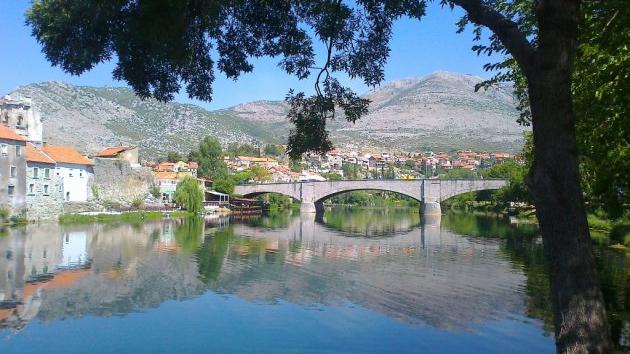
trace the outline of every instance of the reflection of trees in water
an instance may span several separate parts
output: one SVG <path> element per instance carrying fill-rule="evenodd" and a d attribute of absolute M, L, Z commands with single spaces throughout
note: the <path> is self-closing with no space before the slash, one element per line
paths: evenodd
<path fill-rule="evenodd" d="M 181 222 L 175 229 L 175 239 L 180 247 L 188 254 L 192 254 L 198 249 L 202 242 L 203 232 L 203 219 L 196 217 L 188 217 L 181 220 Z"/>
<path fill-rule="evenodd" d="M 469 213 L 450 212 L 441 217 L 441 225 L 447 229 L 462 235 L 479 237 L 500 238 L 511 238 L 532 237 L 538 235 L 537 227 L 533 224 L 512 224 L 505 218 L 483 215 L 477 215 Z"/>
<path fill-rule="evenodd" d="M 377 237 L 392 237 L 400 233 L 406 233 L 418 227 L 420 223 L 420 215 L 417 208 L 382 208 L 376 209 L 360 208 L 332 207 L 324 213 L 321 223 L 333 230 L 341 232 L 348 236 Z"/>
<path fill-rule="evenodd" d="M 292 220 L 299 215 L 299 211 L 292 209 L 288 209 L 286 210 L 272 210 L 268 212 L 263 216 L 233 216 L 232 220 L 238 223 L 244 224 L 257 227 L 277 229 L 275 228 L 284 228 L 288 227 Z"/>
<path fill-rule="evenodd" d="M 606 304 L 609 324 L 612 336 L 617 345 L 624 326 L 630 327 L 630 254 L 626 254 L 599 247 L 596 252 L 596 259 L 599 275 L 599 279 Z M 626 338 L 627 342 L 630 338 Z"/>
<path fill-rule="evenodd" d="M 553 335 L 553 314 L 551 310 L 549 280 L 543 255 L 543 246 L 538 233 L 536 225 L 528 224 L 510 224 L 503 219 L 489 216 L 455 213 L 447 213 L 442 219 L 442 226 L 461 234 L 485 237 L 497 237 L 506 240 L 502 243 L 501 252 L 507 256 L 515 268 L 523 271 L 527 277 L 526 283 L 527 307 L 528 316 L 543 320 L 546 334 Z M 621 333 L 624 326 L 630 323 L 630 256 L 612 250 L 598 245 L 594 245 L 600 283 L 606 303 L 609 324 L 614 341 L 618 346 Z"/>
<path fill-rule="evenodd" d="M 206 284 L 216 280 L 220 274 L 228 246 L 229 240 L 232 234 L 231 229 L 233 226 L 229 225 L 226 229 L 215 231 L 212 236 L 206 237 L 203 244 L 196 251 L 195 256 L 198 268 L 199 278 Z"/>

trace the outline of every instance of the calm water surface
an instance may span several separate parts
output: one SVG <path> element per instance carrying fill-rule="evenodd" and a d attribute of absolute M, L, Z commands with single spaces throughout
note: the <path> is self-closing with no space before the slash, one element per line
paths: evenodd
<path fill-rule="evenodd" d="M 241 221 L 220 218 L 169 220 L 139 224 L 112 224 L 64 226 L 42 224 L 0 231 L 0 353 L 158 353 L 163 352 L 306 353 L 552 353 L 554 348 L 548 299 L 548 282 L 542 260 L 542 247 L 534 226 L 509 224 L 509 220 L 450 213 L 438 220 L 421 221 L 416 210 L 332 209 L 316 221 L 311 214 L 287 213 Z M 622 343 L 630 331 L 630 261 L 626 255 L 598 247 L 597 256 L 615 342 Z"/>

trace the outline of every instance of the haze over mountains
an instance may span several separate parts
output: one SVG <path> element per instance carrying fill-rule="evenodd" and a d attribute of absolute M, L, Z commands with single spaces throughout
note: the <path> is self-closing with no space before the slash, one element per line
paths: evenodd
<path fill-rule="evenodd" d="M 198 144 L 204 136 L 213 135 L 226 145 L 231 142 L 246 143 L 285 143 L 291 126 L 286 119 L 287 105 L 282 101 L 259 101 L 241 104 L 227 109 L 211 111 L 190 104 L 166 103 L 155 100 L 141 100 L 128 88 L 106 88 L 75 86 L 59 82 L 45 82 L 20 87 L 10 94 L 32 98 L 44 121 L 44 140 L 53 143 L 64 143 L 86 152 L 94 152 L 105 146 L 124 144 L 140 145 L 142 157 L 151 158 L 170 150 L 186 152 Z M 499 87 L 474 92 L 474 86 L 482 79 L 457 73 L 437 72 L 427 76 L 394 81 L 366 93 L 362 96 L 372 100 L 369 114 L 355 124 L 348 123 L 341 117 L 329 124 L 333 141 L 338 147 L 360 149 L 384 149 L 392 151 L 419 151 L 427 149 L 442 150 L 469 148 L 480 150 L 518 151 L 522 148 L 524 128 L 515 123 L 518 116 L 510 87 Z"/>

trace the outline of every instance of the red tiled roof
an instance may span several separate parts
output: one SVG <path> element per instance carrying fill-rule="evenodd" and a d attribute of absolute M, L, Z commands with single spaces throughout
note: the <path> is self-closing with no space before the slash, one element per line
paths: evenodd
<path fill-rule="evenodd" d="M 198 169 L 198 165 L 197 162 L 189 162 L 188 165 L 189 168 L 192 169 Z"/>
<path fill-rule="evenodd" d="M 135 148 L 131 146 L 118 146 L 116 147 L 109 147 L 102 150 L 95 156 L 99 157 L 103 157 L 106 158 L 111 157 L 115 157 L 119 154 L 123 152 Z"/>
<path fill-rule="evenodd" d="M 0 139 L 10 140 L 19 141 L 27 141 L 24 137 L 19 135 L 15 132 L 7 127 L 3 125 L 0 125 Z"/>
<path fill-rule="evenodd" d="M 173 172 L 164 171 L 160 171 L 158 172 L 154 172 L 153 174 L 155 179 L 164 179 L 175 180 L 179 179 L 178 174 L 179 173 Z"/>
<path fill-rule="evenodd" d="M 34 162 L 50 164 L 55 164 L 55 161 L 52 159 L 42 151 L 38 149 L 31 143 L 27 143 L 26 148 L 26 158 L 28 162 Z"/>
<path fill-rule="evenodd" d="M 157 165 L 155 169 L 160 172 L 172 172 L 174 168 L 175 164 L 173 163 L 168 162 L 164 162 Z"/>
<path fill-rule="evenodd" d="M 91 161 L 71 147 L 59 145 L 54 145 L 44 144 L 43 151 L 50 157 L 58 163 L 65 163 L 83 165 L 93 165 L 92 161 Z"/>

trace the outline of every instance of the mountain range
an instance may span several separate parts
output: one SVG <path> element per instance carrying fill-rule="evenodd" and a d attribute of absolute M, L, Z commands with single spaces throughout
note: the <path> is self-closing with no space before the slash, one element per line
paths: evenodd
<path fill-rule="evenodd" d="M 240 104 L 229 108 L 211 111 L 194 105 L 138 98 L 130 88 L 94 87 L 76 86 L 60 82 L 45 82 L 18 87 L 11 95 L 31 98 L 35 107 L 41 114 L 44 125 L 44 139 L 51 143 L 70 145 L 84 152 L 93 153 L 106 146 L 129 144 L 140 146 L 142 158 L 153 158 L 172 150 L 187 153 L 206 135 L 216 136 L 224 145 L 231 143 L 285 143 L 291 126 L 286 119 L 287 107 L 284 101 L 258 101 Z M 447 72 L 436 72 L 427 76 L 393 81 L 361 95 L 372 101 L 369 114 L 354 124 L 346 122 L 342 117 L 329 123 L 332 140 L 338 148 L 399 151 L 446 150 L 459 149 L 517 151 L 522 148 L 524 128 L 515 123 L 518 115 L 510 86 L 499 86 L 475 92 L 473 87 L 483 79 L 473 76 Z"/>

